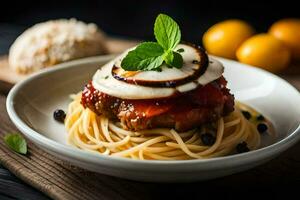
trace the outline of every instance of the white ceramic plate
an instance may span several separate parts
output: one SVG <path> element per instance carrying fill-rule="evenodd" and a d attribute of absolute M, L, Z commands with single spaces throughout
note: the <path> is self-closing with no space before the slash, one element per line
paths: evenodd
<path fill-rule="evenodd" d="M 297 142 L 300 137 L 300 96 L 297 90 L 285 81 L 276 76 L 262 70 L 248 66 L 229 60 L 218 58 L 225 66 L 225 76 L 229 83 L 229 87 L 235 95 L 235 98 L 252 106 L 261 112 L 273 122 L 278 136 L 274 142 L 268 137 L 263 138 L 263 148 L 246 153 L 211 159 L 182 161 L 141 161 L 122 158 L 115 158 L 82 151 L 66 144 L 66 132 L 63 125 L 53 120 L 53 111 L 58 108 L 67 109 L 67 105 L 70 101 L 69 94 L 78 92 L 91 78 L 95 70 L 111 59 L 112 56 L 102 56 L 83 59 L 62 64 L 56 67 L 42 71 L 17 84 L 10 92 L 7 99 L 7 110 L 12 121 L 26 137 L 48 152 L 60 158 L 83 168 L 100 173 L 135 180 L 161 182 L 177 182 L 203 180 L 227 175 L 248 169 L 263 163 L 273 158 Z"/>

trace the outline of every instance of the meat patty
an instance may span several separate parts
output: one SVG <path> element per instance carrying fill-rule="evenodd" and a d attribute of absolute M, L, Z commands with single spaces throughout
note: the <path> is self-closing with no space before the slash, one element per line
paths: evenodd
<path fill-rule="evenodd" d="M 145 129 L 162 127 L 167 128 L 174 128 L 178 131 L 184 131 L 201 126 L 202 124 L 214 122 L 224 115 L 226 115 L 234 110 L 234 98 L 233 96 L 226 87 L 227 81 L 222 77 L 206 85 L 185 93 L 179 93 L 178 95 L 168 98 L 154 99 L 132 100 L 122 99 L 108 95 L 95 89 L 91 83 L 87 84 L 83 90 L 81 102 L 84 107 L 88 107 L 98 115 L 102 114 L 113 120 L 120 120 L 124 129 L 136 131 Z"/>

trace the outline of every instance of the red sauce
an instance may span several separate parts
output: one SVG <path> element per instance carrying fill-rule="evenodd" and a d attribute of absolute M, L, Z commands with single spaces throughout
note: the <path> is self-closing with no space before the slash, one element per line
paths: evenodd
<path fill-rule="evenodd" d="M 128 125 L 129 121 L 124 122 L 124 120 L 130 120 L 130 123 L 134 123 L 134 120 L 138 121 L 140 127 L 147 126 L 145 123 L 150 123 L 146 120 L 154 117 L 164 115 L 171 116 L 172 120 L 178 121 L 178 122 L 186 120 L 190 118 L 190 120 L 202 118 L 208 118 L 204 120 L 205 122 L 220 116 L 213 116 L 216 109 L 221 109 L 221 116 L 233 111 L 233 103 L 234 105 L 233 97 L 229 92 L 229 91 L 226 87 L 227 81 L 222 77 L 206 85 L 185 93 L 179 93 L 175 96 L 167 98 L 153 99 L 129 100 L 117 98 L 106 94 L 97 90 L 93 87 L 91 81 L 84 89 L 81 101 L 82 105 L 91 109 L 98 114 L 103 114 L 111 118 L 119 119 Z M 169 118 L 162 118 L 161 120 L 169 121 Z"/>

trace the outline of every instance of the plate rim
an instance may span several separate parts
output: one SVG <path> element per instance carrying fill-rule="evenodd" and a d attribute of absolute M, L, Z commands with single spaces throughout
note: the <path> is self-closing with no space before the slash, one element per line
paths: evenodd
<path fill-rule="evenodd" d="M 208 166 L 212 169 L 219 169 L 224 167 L 225 164 L 228 167 L 249 163 L 276 155 L 284 151 L 295 144 L 300 138 L 300 122 L 296 129 L 286 137 L 277 142 L 265 147 L 245 153 L 206 159 L 180 160 L 173 161 L 147 160 L 137 160 L 125 158 L 107 156 L 95 153 L 84 151 L 67 145 L 61 144 L 49 138 L 29 127 L 18 115 L 14 107 L 14 99 L 23 86 L 35 79 L 53 72 L 62 70 L 73 67 L 73 65 L 95 62 L 102 62 L 107 61 L 116 55 L 106 55 L 104 56 L 97 56 L 75 60 L 54 66 L 56 67 L 44 69 L 31 75 L 24 80 L 16 84 L 10 91 L 7 97 L 6 104 L 6 108 L 9 116 L 12 121 L 22 133 L 34 143 L 37 143 L 42 149 L 46 149 L 52 152 L 59 153 L 64 156 L 81 161 L 86 161 L 92 163 L 113 166 L 120 168 L 130 165 L 132 166 L 137 165 L 132 168 L 138 168 L 142 165 L 144 171 L 146 167 L 153 172 L 156 168 L 152 166 L 165 166 L 167 170 L 173 170 L 167 166 L 173 165 L 172 167 L 176 166 L 180 167 L 181 165 L 188 166 L 192 166 L 197 165 L 201 169 L 205 168 Z M 276 79 L 292 89 L 300 95 L 297 89 L 283 79 L 262 69 L 257 68 L 231 60 L 213 56 L 217 59 L 232 62 L 261 72 Z M 223 165 L 214 165 L 222 161 Z M 162 169 L 156 169 L 160 171 Z"/>

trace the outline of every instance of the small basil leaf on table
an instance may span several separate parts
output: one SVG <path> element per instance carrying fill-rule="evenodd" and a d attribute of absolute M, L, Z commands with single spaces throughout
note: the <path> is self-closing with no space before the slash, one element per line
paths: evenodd
<path fill-rule="evenodd" d="M 19 134 L 8 134 L 4 136 L 4 142 L 13 150 L 18 153 L 22 154 L 26 154 L 27 152 L 27 143 L 25 139 Z"/>

